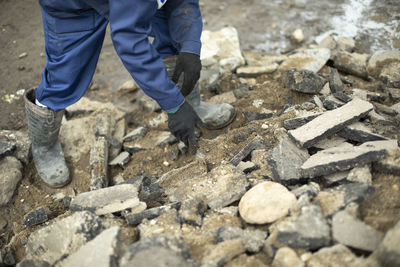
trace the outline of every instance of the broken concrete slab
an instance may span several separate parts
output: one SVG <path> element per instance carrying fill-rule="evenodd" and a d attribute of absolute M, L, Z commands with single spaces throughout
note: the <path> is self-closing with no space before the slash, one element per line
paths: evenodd
<path fill-rule="evenodd" d="M 333 60 L 334 61 L 334 65 L 336 68 L 342 72 L 354 75 L 361 78 L 366 79 L 368 78 L 368 74 L 366 69 L 367 67 L 367 61 L 369 57 L 367 54 L 351 53 L 343 51 L 339 51 L 335 56 Z"/>
<path fill-rule="evenodd" d="M 16 189 L 17 185 L 22 178 L 23 167 L 19 160 L 15 158 L 10 156 L 6 156 L 6 157 L 0 160 L 0 168 L 1 172 L 0 183 L 0 206 L 5 205 L 10 202 L 13 196 Z"/>
<path fill-rule="evenodd" d="M 138 186 L 130 184 L 122 184 L 100 189 L 88 192 L 82 193 L 73 198 L 69 207 L 73 211 L 79 211 L 86 210 L 91 211 L 98 215 L 102 215 L 120 211 L 140 205 L 140 202 L 138 196 Z"/>
<path fill-rule="evenodd" d="M 176 202 L 165 206 L 157 207 L 145 210 L 141 212 L 135 213 L 128 213 L 124 215 L 126 219 L 128 224 L 131 225 L 135 226 L 140 224 L 144 219 L 150 220 L 155 218 L 159 216 L 165 212 L 169 211 L 170 209 L 174 209 L 178 210 L 180 208 L 181 204 L 180 202 Z"/>
<path fill-rule="evenodd" d="M 78 212 L 60 220 L 55 221 L 51 224 L 32 233 L 29 237 L 26 246 L 26 259 L 38 259 L 47 261 L 49 264 L 53 265 L 61 259 L 76 251 L 88 241 L 94 238 L 101 231 L 102 225 L 101 219 L 92 213 L 84 211 L 86 212 Z"/>
<path fill-rule="evenodd" d="M 333 68 L 331 68 L 329 79 L 329 86 L 332 94 L 339 93 L 343 93 L 344 91 L 344 87 L 337 69 Z"/>
<path fill-rule="evenodd" d="M 300 70 L 307 70 L 316 73 L 324 66 L 329 59 L 331 55 L 330 49 L 325 48 L 316 48 L 314 49 L 309 49 L 301 50 L 296 53 L 289 56 L 288 59 L 283 62 L 280 66 L 279 70 L 285 70 L 293 68 Z"/>
<path fill-rule="evenodd" d="M 276 63 L 272 63 L 271 65 L 261 66 L 248 66 L 240 67 L 236 70 L 236 74 L 240 77 L 256 77 L 260 75 L 266 74 L 270 74 L 274 72 L 278 69 L 279 65 Z"/>
<path fill-rule="evenodd" d="M 115 158 L 110 162 L 109 163 L 110 166 L 119 166 L 123 168 L 124 168 L 125 164 L 127 164 L 130 160 L 131 156 L 127 151 L 123 151 Z"/>
<path fill-rule="evenodd" d="M 287 190 L 287 188 L 278 183 L 272 182 L 264 182 L 258 184 L 249 190 L 241 199 L 239 203 L 239 209 L 240 215 L 247 223 L 256 224 L 264 224 L 273 222 L 287 215 L 292 208 L 296 205 L 296 198 L 294 194 Z"/>
<path fill-rule="evenodd" d="M 289 136 L 301 147 L 305 148 L 310 147 L 327 136 L 334 134 L 353 122 L 367 115 L 373 108 L 372 104 L 363 100 L 355 99 L 342 107 L 326 112 L 325 113 L 297 129 L 288 131 Z"/>
<path fill-rule="evenodd" d="M 93 144 L 90 149 L 90 156 L 89 160 L 90 168 L 91 179 L 90 186 L 90 190 L 95 190 L 107 187 L 109 183 L 108 174 L 108 144 L 109 144 L 106 138 L 102 136 L 98 136 Z"/>
<path fill-rule="evenodd" d="M 246 145 L 242 150 L 231 159 L 230 163 L 235 166 L 236 166 L 255 149 L 262 149 L 266 146 L 264 144 L 264 139 L 260 136 L 256 136 L 252 141 L 247 144 Z"/>
<path fill-rule="evenodd" d="M 190 179 L 181 180 L 177 187 L 166 190 L 167 194 L 169 192 L 169 199 L 172 201 L 182 201 L 189 198 L 196 197 L 202 197 L 209 207 L 214 209 L 224 207 L 240 199 L 245 193 L 249 185 L 249 183 L 245 175 L 241 172 L 235 170 L 235 167 L 230 164 L 226 164 L 215 168 L 209 173 L 198 176 L 191 177 Z"/>
<path fill-rule="evenodd" d="M 362 143 L 370 141 L 384 140 L 388 140 L 384 136 L 377 134 L 373 133 L 370 128 L 369 128 L 364 124 L 360 122 L 356 122 L 354 123 L 349 125 L 345 127 L 340 131 L 338 133 L 340 136 L 349 140 L 357 142 Z"/>
<path fill-rule="evenodd" d="M 92 240 L 82 246 L 79 250 L 74 253 L 70 255 L 65 259 L 59 263 L 60 266 L 67 267 L 84 267 L 89 266 L 104 267 L 117 266 L 118 259 L 120 247 L 120 242 L 121 228 L 118 226 L 114 226 L 102 232 Z"/>
<path fill-rule="evenodd" d="M 24 216 L 22 223 L 23 226 L 27 227 L 37 225 L 47 221 L 48 219 L 48 217 L 45 209 L 43 208 L 44 207 L 40 208 L 30 212 Z"/>
<path fill-rule="evenodd" d="M 278 230 L 277 241 L 292 248 L 301 248 L 309 250 L 313 250 L 329 245 L 331 240 L 330 233 L 330 228 L 323 214 L 320 206 L 316 205 L 311 205 L 302 207 L 299 215 L 294 222 L 289 222 L 280 226 Z"/>
<path fill-rule="evenodd" d="M 378 92 L 373 92 L 365 90 L 355 88 L 353 89 L 352 90 L 352 98 L 354 98 L 356 97 L 366 101 L 373 101 L 382 103 L 383 102 L 387 99 L 386 95 Z"/>
<path fill-rule="evenodd" d="M 311 94 L 315 94 L 320 92 L 326 82 L 324 78 L 323 78 L 311 71 L 305 70 L 288 69 L 285 72 L 283 79 L 284 86 L 294 91 Z"/>
<path fill-rule="evenodd" d="M 373 161 L 372 167 L 375 172 L 391 174 L 400 176 L 400 149 L 396 149 L 392 151 L 389 151 L 389 154 L 384 158 L 378 161 L 374 162 Z"/>
<path fill-rule="evenodd" d="M 285 120 L 283 123 L 283 127 L 288 130 L 291 130 L 296 129 L 302 126 L 311 121 L 317 117 L 323 114 L 324 113 L 316 113 L 308 115 L 299 117 L 298 117 L 291 119 Z"/>
<path fill-rule="evenodd" d="M 370 226 L 352 216 L 345 211 L 340 211 L 333 216 L 332 221 L 332 233 L 333 239 L 342 244 L 353 248 L 362 250 L 367 251 L 374 251 L 378 247 L 383 237 L 383 233 L 379 232 Z"/>
<path fill-rule="evenodd" d="M 335 147 L 353 146 L 351 144 L 346 142 L 346 139 L 336 135 L 334 135 L 327 138 L 321 140 L 311 147 L 317 150 L 323 150 Z"/>
<path fill-rule="evenodd" d="M 260 167 L 251 161 L 245 161 L 247 162 L 241 161 L 237 166 L 237 170 L 247 174 L 248 173 L 249 173 L 260 168 Z"/>
<path fill-rule="evenodd" d="M 218 229 L 216 236 L 217 243 L 223 242 L 225 241 L 237 239 L 241 240 L 243 244 L 246 248 L 246 251 L 250 253 L 258 253 L 261 249 L 268 235 L 266 231 L 256 230 L 245 230 L 238 227 L 232 226 L 223 226 Z"/>
<path fill-rule="evenodd" d="M 70 106 L 69 105 L 66 109 L 66 116 L 69 120 L 72 117 L 79 115 L 88 115 L 96 111 L 104 110 L 108 110 L 108 114 L 111 114 L 113 118 L 117 120 L 117 121 L 121 119 L 125 116 L 125 113 L 117 108 L 117 107 L 110 102 L 105 103 L 88 99 L 87 97 L 82 97 L 79 101 Z"/>
<path fill-rule="evenodd" d="M 390 149 L 390 146 L 397 147 L 397 140 L 386 140 L 384 141 L 374 141 L 365 143 L 359 146 L 355 146 L 351 148 L 333 148 L 321 151 L 318 152 L 310 157 L 301 167 L 301 171 L 304 177 L 317 177 L 322 175 L 326 175 L 334 173 L 338 171 L 344 171 L 358 166 L 362 166 L 371 162 L 377 161 L 383 158 L 387 154 Z"/>
<path fill-rule="evenodd" d="M 349 52 L 352 52 L 355 47 L 355 40 L 351 38 L 347 37 L 339 37 L 337 40 L 338 49 L 341 50 Z"/>
<path fill-rule="evenodd" d="M 285 185 L 291 185 L 296 184 L 300 182 L 302 177 L 301 171 L 301 167 L 303 164 L 309 157 L 308 151 L 305 149 L 298 148 L 292 140 L 288 136 L 284 136 L 279 139 L 279 145 L 273 149 L 272 152 L 267 159 L 272 171 L 274 181 L 278 182 Z"/>

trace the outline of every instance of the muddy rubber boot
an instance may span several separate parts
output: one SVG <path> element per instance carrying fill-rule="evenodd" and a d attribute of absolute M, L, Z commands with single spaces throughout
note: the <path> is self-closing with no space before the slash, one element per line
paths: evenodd
<path fill-rule="evenodd" d="M 62 118 L 64 111 L 60 111 L 56 112 L 48 108 L 40 107 L 34 104 L 35 102 L 35 89 L 29 89 L 24 95 L 26 115 L 27 117 L 29 133 L 32 145 L 32 153 L 34 162 L 39 175 L 44 182 L 51 187 L 58 188 L 67 184 L 71 181 L 68 169 L 66 165 L 64 156 L 61 145 L 58 138 Z"/>
<path fill-rule="evenodd" d="M 225 103 L 219 104 L 211 104 L 200 100 L 200 92 L 199 83 L 197 82 L 192 92 L 187 96 L 185 98 L 193 108 L 205 125 L 206 128 L 211 129 L 219 129 L 224 127 L 230 124 L 233 120 L 235 118 L 236 112 L 233 106 L 229 104 Z M 175 68 L 176 62 L 176 56 L 166 58 L 164 61 L 169 77 L 172 77 Z M 181 75 L 177 85 L 179 90 L 183 83 L 183 75 Z"/>

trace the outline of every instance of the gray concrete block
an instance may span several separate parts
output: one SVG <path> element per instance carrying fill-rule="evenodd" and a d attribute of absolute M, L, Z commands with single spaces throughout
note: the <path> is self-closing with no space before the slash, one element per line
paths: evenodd
<path fill-rule="evenodd" d="M 334 110 L 328 111 L 311 121 L 301 127 L 294 130 L 290 130 L 288 133 L 291 138 L 301 147 L 305 148 L 310 147 L 327 136 L 334 134 L 353 122 L 357 121 L 368 114 L 373 108 L 372 104 L 363 100 L 355 99 L 341 107 Z"/>
<path fill-rule="evenodd" d="M 310 157 L 301 167 L 301 172 L 304 177 L 314 177 L 331 174 L 339 171 L 343 171 L 351 169 L 355 167 L 362 166 L 371 162 L 377 161 L 383 158 L 387 154 L 391 146 L 397 147 L 397 140 L 387 140 L 385 141 L 374 141 L 365 143 L 359 146 L 355 146 L 351 148 L 345 147 L 333 148 L 321 151 L 318 152 Z"/>

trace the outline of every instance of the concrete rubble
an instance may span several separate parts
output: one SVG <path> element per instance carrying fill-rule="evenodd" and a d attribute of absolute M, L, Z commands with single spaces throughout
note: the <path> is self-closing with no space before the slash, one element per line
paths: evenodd
<path fill-rule="evenodd" d="M 395 51 L 376 52 L 372 55 L 360 53 L 353 38 L 329 35 L 316 46 L 301 38 L 301 28 L 293 35 L 299 48 L 284 55 L 271 55 L 258 51 L 241 51 L 238 33 L 233 27 L 226 27 L 217 32 L 203 31 L 203 45 L 201 57 L 203 68 L 199 83 L 202 95 L 211 103 L 230 102 L 238 112 L 233 123 L 221 130 L 196 132 L 198 151 L 197 155 L 187 155 L 185 146 L 168 131 L 167 116 L 153 100 L 143 94 L 136 83 L 129 81 L 118 89 L 118 94 L 135 94 L 136 110 L 122 111 L 111 103 L 105 104 L 85 97 L 67 109 L 59 137 L 74 181 L 59 191 L 48 191 L 41 202 L 35 204 L 30 197 L 45 187 L 34 174 L 28 135 L 23 131 L 0 130 L 0 205 L 9 215 L 0 217 L 0 266 L 147 266 L 258 266 L 287 267 L 355 266 L 382 267 L 400 265 L 400 223 L 396 212 L 400 170 L 399 127 L 400 102 L 399 53 Z M 383 214 L 376 206 L 386 200 L 384 210 L 391 215 L 383 222 L 373 219 Z M 150 110 L 146 118 L 141 118 L 143 110 Z M 16 216 L 14 210 L 23 210 L 22 215 Z M 276 99 L 287 101 L 281 105 Z M 300 6 L 305 1 L 295 1 Z"/>

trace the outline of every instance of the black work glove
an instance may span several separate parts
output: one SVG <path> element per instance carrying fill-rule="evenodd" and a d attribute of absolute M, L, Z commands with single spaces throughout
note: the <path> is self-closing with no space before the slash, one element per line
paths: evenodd
<path fill-rule="evenodd" d="M 178 56 L 174 72 L 172 77 L 172 81 L 177 84 L 183 71 L 184 77 L 183 84 L 180 90 L 184 97 L 190 94 L 200 77 L 200 72 L 202 67 L 200 57 L 194 53 L 181 52 Z"/>
<path fill-rule="evenodd" d="M 172 114 L 168 113 L 168 126 L 172 134 L 179 140 L 183 142 L 192 154 L 195 154 L 197 149 L 196 145 L 196 141 L 194 129 L 196 125 L 200 127 L 204 127 L 203 123 L 192 107 L 188 102 L 185 102 L 179 109 L 177 112 Z"/>

